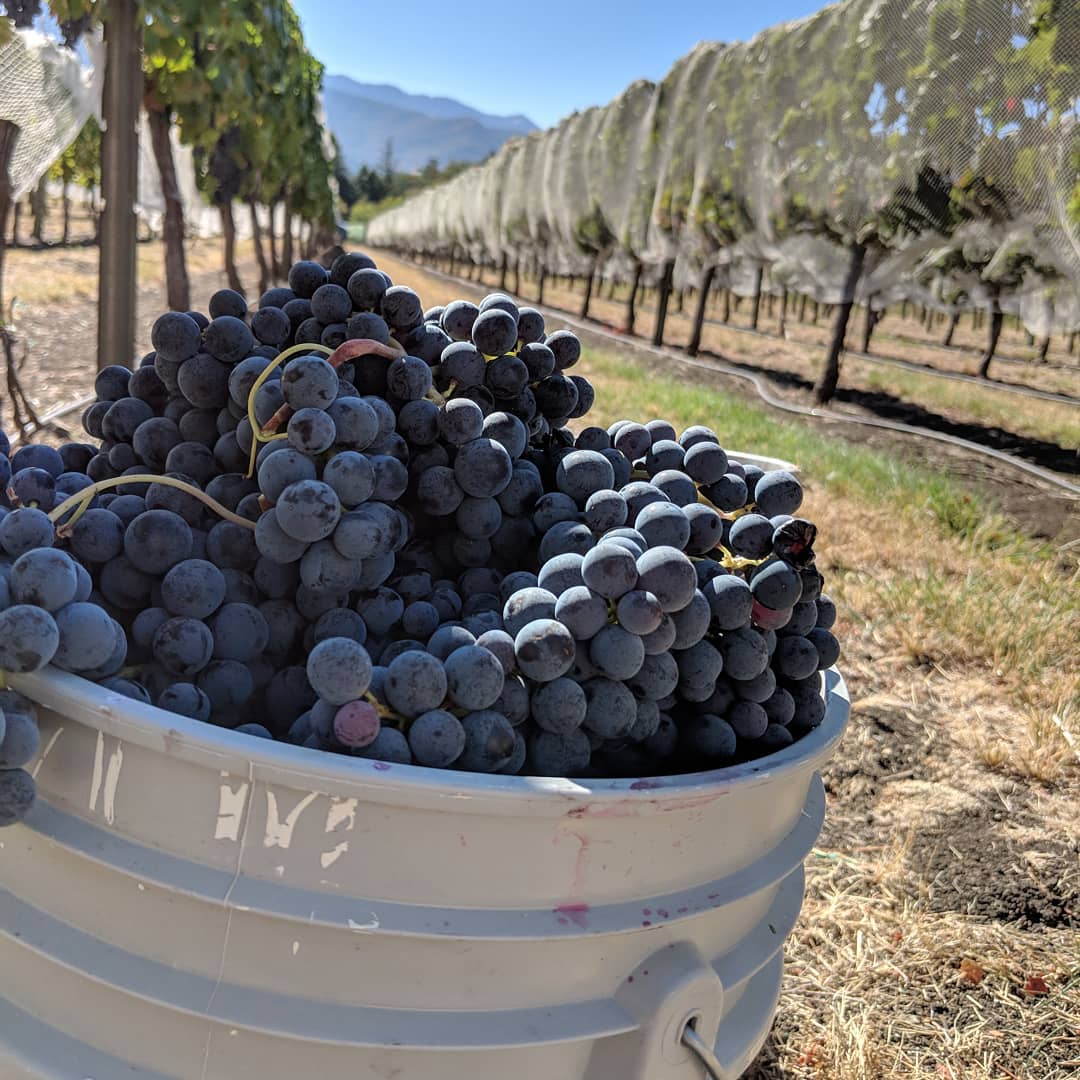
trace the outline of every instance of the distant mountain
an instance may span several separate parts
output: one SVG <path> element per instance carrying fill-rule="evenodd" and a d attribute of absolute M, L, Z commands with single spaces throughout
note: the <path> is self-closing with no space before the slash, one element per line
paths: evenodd
<path fill-rule="evenodd" d="M 441 166 L 454 161 L 480 161 L 510 138 L 536 129 L 536 125 L 522 115 L 497 116 L 481 112 L 450 98 L 410 94 L 394 86 L 361 83 L 342 75 L 330 75 L 324 79 L 324 101 L 329 127 L 337 138 L 349 169 L 379 164 L 388 139 L 392 139 L 395 163 L 400 170 L 413 171 L 420 169 L 434 156 Z"/>

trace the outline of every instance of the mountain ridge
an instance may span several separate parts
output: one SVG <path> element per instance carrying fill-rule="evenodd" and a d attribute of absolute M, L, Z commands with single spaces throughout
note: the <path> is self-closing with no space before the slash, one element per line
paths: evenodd
<path fill-rule="evenodd" d="M 393 85 L 363 83 L 343 75 L 328 75 L 324 80 L 324 103 L 330 128 L 337 138 L 349 169 L 380 164 L 388 138 L 392 141 L 396 167 L 415 172 L 434 157 L 441 166 L 456 161 L 476 162 L 484 159 L 510 138 L 536 130 L 536 125 L 524 115 L 499 116 L 482 112 L 452 98 L 411 94 Z"/>

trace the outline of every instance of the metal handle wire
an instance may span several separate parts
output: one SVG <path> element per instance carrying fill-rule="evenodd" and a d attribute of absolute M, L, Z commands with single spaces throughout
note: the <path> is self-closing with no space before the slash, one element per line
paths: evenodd
<path fill-rule="evenodd" d="M 681 1040 L 683 1044 L 697 1055 L 708 1074 L 710 1080 L 728 1080 L 726 1072 L 716 1056 L 713 1050 L 691 1025 L 687 1024 L 682 1031 Z"/>

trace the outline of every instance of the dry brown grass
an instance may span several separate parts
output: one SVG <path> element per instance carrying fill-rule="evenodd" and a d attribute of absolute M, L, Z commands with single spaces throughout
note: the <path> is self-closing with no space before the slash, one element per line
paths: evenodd
<path fill-rule="evenodd" d="M 15 299 L 17 317 L 20 303 L 33 306 L 60 304 L 97 299 L 98 248 L 94 247 L 55 248 L 42 249 L 14 248 L 6 253 L 4 294 L 8 301 Z M 189 274 L 197 275 L 210 271 L 222 273 L 222 248 L 220 240 L 193 240 L 185 244 Z M 137 277 L 140 287 L 155 286 L 164 281 L 163 249 L 160 241 L 153 240 L 139 243 L 137 250 Z M 237 261 L 245 265 L 254 258 L 251 240 L 239 240 L 237 244 Z"/>
<path fill-rule="evenodd" d="M 808 893 L 801 920 L 789 942 L 785 985 L 778 1030 L 747 1080 L 773 1080 L 784 1076 L 831 1080 L 881 1080 L 885 1078 L 943 1077 L 968 1080 L 1008 1077 L 1048 1080 L 1073 1075 L 1080 1048 L 1076 1019 L 1080 1014 L 1080 943 L 1074 931 L 1030 931 L 951 913 L 930 913 L 905 887 L 910 870 L 903 839 L 878 854 L 853 858 L 834 851 L 815 851 L 810 859 Z"/>

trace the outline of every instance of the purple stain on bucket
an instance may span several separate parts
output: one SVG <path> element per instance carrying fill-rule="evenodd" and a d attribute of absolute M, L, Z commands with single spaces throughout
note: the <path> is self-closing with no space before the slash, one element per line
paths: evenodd
<path fill-rule="evenodd" d="M 378 761 L 373 763 L 373 768 L 378 771 L 389 771 L 392 767 L 390 763 Z"/>
<path fill-rule="evenodd" d="M 654 778 L 645 778 L 634 781 L 630 786 L 630 790 L 653 790 L 661 788 L 665 786 L 662 780 Z"/>
<path fill-rule="evenodd" d="M 664 909 L 658 909 L 657 914 L 660 918 L 665 919 L 670 918 L 668 910 Z"/>
<path fill-rule="evenodd" d="M 580 928 L 583 929 L 587 928 L 588 922 L 587 917 L 589 910 L 589 905 L 580 903 L 572 904 L 562 905 L 554 909 L 555 913 L 566 918 Z M 560 922 L 564 921 L 560 918 Z"/>
<path fill-rule="evenodd" d="M 644 927 L 651 927 L 653 923 L 649 920 L 643 920 L 641 925 Z"/>
<path fill-rule="evenodd" d="M 643 915 L 648 916 L 652 915 L 652 910 L 649 908 L 643 908 L 642 911 Z"/>

